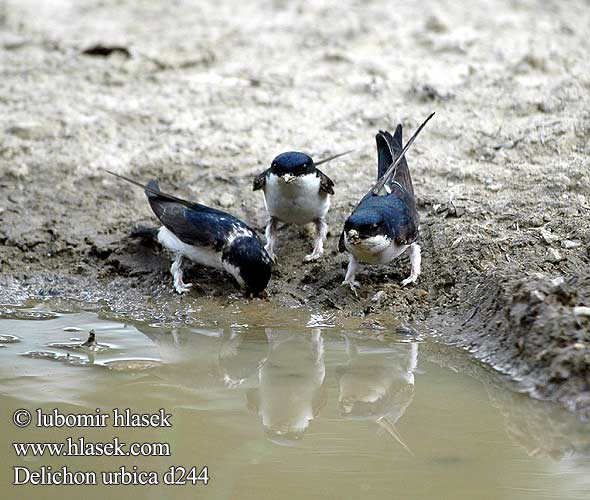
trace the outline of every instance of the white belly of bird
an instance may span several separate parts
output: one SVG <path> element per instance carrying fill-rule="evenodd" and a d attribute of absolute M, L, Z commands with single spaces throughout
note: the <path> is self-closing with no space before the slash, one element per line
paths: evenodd
<path fill-rule="evenodd" d="M 270 174 L 267 180 L 264 192 L 266 209 L 270 216 L 286 223 L 302 225 L 324 217 L 328 212 L 330 205 L 330 198 L 328 194 L 320 190 L 320 178 L 313 173 L 295 178 L 288 184 L 275 174 Z"/>
<path fill-rule="evenodd" d="M 379 235 L 361 240 L 361 242 L 355 245 L 351 244 L 345 234 L 345 246 L 349 252 L 353 254 L 358 261 L 373 264 L 384 264 L 390 262 L 402 254 L 410 245 L 399 245 L 390 239 L 382 235 Z"/>
<path fill-rule="evenodd" d="M 203 265 L 220 269 L 224 269 L 221 258 L 221 252 L 216 251 L 210 247 L 199 247 L 187 244 L 183 242 L 173 233 L 165 227 L 161 227 L 158 233 L 158 240 L 162 246 L 176 254 L 180 254 L 194 262 Z"/>

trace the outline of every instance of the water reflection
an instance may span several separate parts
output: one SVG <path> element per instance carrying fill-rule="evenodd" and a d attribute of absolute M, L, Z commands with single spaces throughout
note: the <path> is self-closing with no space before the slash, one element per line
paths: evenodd
<path fill-rule="evenodd" d="M 466 375 L 478 381 L 485 392 L 490 405 L 501 415 L 505 432 L 513 444 L 517 445 L 531 457 L 545 457 L 557 460 L 580 458 L 587 464 L 590 454 L 590 422 L 579 419 L 554 403 L 534 399 L 523 393 L 516 391 L 515 384 L 491 370 L 482 368 L 458 351 L 446 349 L 442 346 L 431 346 L 426 353 L 425 360 L 449 370 Z"/>
<path fill-rule="evenodd" d="M 505 431 L 512 441 L 526 451 L 529 456 L 549 457 L 555 460 L 584 458 L 586 462 L 590 455 L 590 422 L 573 427 L 563 418 L 564 411 L 552 403 L 535 400 L 523 394 L 508 390 L 490 376 L 486 380 L 482 380 L 487 391 L 490 402 L 501 414 L 504 419 Z"/>
<path fill-rule="evenodd" d="M 168 371 L 160 374 L 173 383 L 209 391 L 225 390 L 246 395 L 241 408 L 247 407 L 257 419 L 267 438 L 275 444 L 291 446 L 301 441 L 328 402 L 328 386 L 335 384 L 336 396 L 334 403 L 341 418 L 346 420 L 371 422 L 385 431 L 410 454 L 412 446 L 401 437 L 397 426 L 416 397 L 415 378 L 418 362 L 419 342 L 398 342 L 395 335 L 372 339 L 352 334 L 316 329 L 296 333 L 272 329 L 228 328 L 211 331 L 186 328 L 174 329 L 172 335 L 138 324 L 139 329 L 157 344 Z M 571 456 L 572 447 L 587 455 L 590 438 L 585 425 L 571 425 L 576 421 L 555 405 L 533 400 L 510 390 L 498 382 L 501 378 L 471 362 L 460 352 L 424 343 L 421 357 L 426 365 L 435 364 L 476 379 L 488 390 L 490 401 L 506 417 L 508 437 L 532 455 L 557 458 Z M 558 430 L 564 443 L 556 447 L 553 437 Z M 333 358 L 331 363 L 325 362 L 328 354 Z"/>
<path fill-rule="evenodd" d="M 247 406 L 258 418 L 268 439 L 277 444 L 290 446 L 301 440 L 315 418 L 319 415 L 327 400 L 325 350 L 325 340 L 319 328 L 305 333 L 286 332 L 266 328 L 265 338 L 252 342 L 248 333 L 233 331 L 222 336 L 218 357 L 218 368 L 221 381 L 228 389 L 246 388 Z M 417 365 L 418 343 L 388 343 L 376 341 L 359 341 L 351 335 L 344 335 L 349 362 L 335 366 L 338 389 L 338 406 L 341 416 L 347 419 L 371 421 L 385 430 L 409 452 L 409 448 L 402 441 L 395 426 L 414 398 L 414 372 Z"/>
<path fill-rule="evenodd" d="M 417 366 L 418 356 L 418 346 L 417 342 L 395 344 L 384 346 L 376 344 L 361 346 L 351 337 L 345 334 L 347 354 L 349 358 L 348 365 L 337 367 L 339 395 L 338 399 L 340 412 L 345 418 L 366 420 L 374 422 L 384 429 L 411 454 L 409 447 L 403 442 L 396 429 L 395 425 L 404 414 L 414 398 L 414 372 Z"/>
<path fill-rule="evenodd" d="M 232 329 L 228 334 L 224 335 L 222 339 L 218 357 L 218 368 L 220 376 L 225 386 L 230 389 L 234 389 L 244 385 L 251 379 L 258 374 L 260 368 L 266 359 L 267 355 L 267 340 L 266 336 L 259 338 L 258 342 L 252 342 L 252 335 L 248 336 L 244 331 Z M 249 337 L 250 341 L 246 341 Z"/>
<path fill-rule="evenodd" d="M 268 354 L 258 371 L 258 387 L 247 391 L 248 407 L 258 415 L 268 439 L 277 444 L 289 446 L 300 440 L 308 429 L 312 420 L 317 416 L 326 402 L 326 393 L 324 385 L 326 373 L 324 358 L 324 342 L 320 330 L 315 330 L 310 334 L 305 335 L 274 331 L 267 328 Z"/>
<path fill-rule="evenodd" d="M 299 331 L 235 326 L 204 328 L 139 323 L 135 325 L 98 318 L 95 313 L 57 314 L 36 308 L 33 315 L 21 311 L 0 322 L 0 372 L 0 394 L 14 406 L 17 400 L 92 407 L 122 404 L 139 407 L 167 407 L 187 423 L 197 421 L 212 434 L 209 453 L 214 457 L 220 441 L 228 445 L 224 457 L 231 457 L 238 442 L 245 457 L 292 457 L 298 452 L 312 462 L 318 454 L 347 453 L 377 457 L 371 468 L 390 459 L 409 466 L 466 467 L 474 461 L 449 461 L 453 456 L 478 456 L 479 447 L 492 447 L 503 460 L 493 465 L 506 464 L 521 471 L 576 475 L 580 484 L 575 491 L 586 491 L 590 486 L 582 473 L 587 466 L 590 449 L 590 427 L 554 405 L 540 402 L 511 391 L 498 375 L 470 361 L 463 353 L 428 341 L 419 345 L 395 333 L 379 332 L 379 338 L 374 338 L 374 332 L 352 333 L 332 328 L 303 328 Z M 88 330 L 95 328 L 99 350 L 82 345 Z M 491 454 L 488 463 L 481 465 L 481 479 L 493 464 Z M 379 429 L 391 438 L 385 444 L 376 434 Z M 209 443 L 200 433 L 198 447 Z M 71 338 L 71 331 L 82 332 L 77 339 Z M 419 352 L 421 372 L 417 371 Z"/>

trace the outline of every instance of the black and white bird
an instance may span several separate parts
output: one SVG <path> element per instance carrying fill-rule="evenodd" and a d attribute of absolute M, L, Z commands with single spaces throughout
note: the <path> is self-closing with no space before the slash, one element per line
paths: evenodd
<path fill-rule="evenodd" d="M 147 230 L 159 243 L 173 254 L 174 258 L 171 269 L 175 291 L 181 294 L 186 292 L 193 286 L 183 281 L 182 263 L 185 258 L 202 265 L 224 270 L 236 279 L 237 283 L 256 295 L 265 289 L 270 279 L 272 262 L 255 232 L 242 221 L 228 213 L 161 192 L 157 180 L 152 180 L 146 185 L 109 171 L 113 175 L 143 188 L 153 211 L 162 224 L 161 227 Z"/>
<path fill-rule="evenodd" d="M 265 248 L 273 260 L 276 259 L 274 248 L 276 244 L 278 222 L 291 224 L 302 225 L 314 222 L 316 229 L 316 234 L 313 251 L 304 258 L 305 262 L 314 261 L 320 258 L 324 251 L 324 242 L 327 236 L 328 228 L 325 218 L 330 206 L 330 196 L 334 194 L 334 182 L 316 166 L 349 153 L 349 151 L 331 157 L 315 163 L 309 155 L 299 152 L 286 152 L 279 155 L 273 160 L 270 167 L 255 178 L 253 182 L 253 190 L 263 190 L 265 206 L 269 217 L 265 232 L 266 242 Z"/>
<path fill-rule="evenodd" d="M 325 404 L 327 395 L 325 389 L 326 373 L 324 341 L 320 329 L 312 329 L 310 333 L 301 334 L 290 331 L 274 331 L 267 329 L 269 349 L 265 362 L 261 363 L 258 374 L 258 388 L 247 393 L 248 405 L 258 413 L 267 438 L 276 444 L 283 446 L 294 446 L 301 440 Z"/>
<path fill-rule="evenodd" d="M 433 113 L 421 126 L 403 149 L 402 146 L 402 125 L 398 125 L 393 136 L 388 131 L 380 131 L 376 136 L 378 163 L 378 182 L 361 200 L 350 216 L 346 220 L 339 241 L 339 252 L 350 252 L 348 267 L 343 285 L 349 285 L 353 291 L 360 285 L 355 279 L 359 262 L 374 264 L 387 264 L 409 249 L 411 270 L 410 276 L 402 281 L 403 286 L 415 282 L 420 274 L 421 262 L 421 250 L 417 241 L 419 236 L 419 215 L 417 210 L 412 182 L 408 166 L 404 154 Z"/>
<path fill-rule="evenodd" d="M 404 443 L 395 426 L 413 401 L 415 380 L 414 373 L 417 367 L 418 355 L 418 342 L 385 344 L 375 339 L 359 343 L 351 336 L 345 334 L 346 348 L 349 358 L 348 365 L 336 367 L 336 372 L 339 392 L 338 405 L 342 416 L 347 419 L 374 422 L 389 433 L 405 450 L 412 454 L 411 449 Z"/>

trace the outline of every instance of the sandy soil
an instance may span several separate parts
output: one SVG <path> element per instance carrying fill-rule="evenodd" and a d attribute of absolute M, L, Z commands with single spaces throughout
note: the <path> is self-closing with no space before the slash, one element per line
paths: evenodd
<path fill-rule="evenodd" d="M 587 2 L 528 1 L 464 2 L 401 2 L 338 0 L 307 2 L 272 0 L 252 2 L 51 1 L 5 0 L 0 3 L 0 267 L 0 302 L 17 302 L 30 297 L 69 297 L 134 317 L 198 322 L 225 315 L 257 316 L 261 299 L 245 299 L 229 278 L 196 266 L 186 276 L 199 285 L 189 296 L 177 297 L 172 291 L 165 252 L 125 238 L 136 223 L 154 221 L 142 192 L 103 173 L 102 167 L 143 180 L 157 176 L 167 191 L 233 212 L 262 232 L 265 217 L 260 193 L 251 193 L 251 180 L 282 150 L 303 150 L 318 158 L 353 147 L 357 152 L 327 165 L 324 171 L 336 181 L 326 258 L 308 266 L 300 262 L 311 246 L 310 234 L 290 227 L 281 232 L 279 259 L 265 302 L 278 318 L 288 316 L 290 307 L 303 306 L 336 322 L 378 327 L 399 321 L 470 349 L 473 355 L 517 379 L 535 396 L 558 401 L 570 409 L 590 416 L 590 320 L 575 307 L 590 306 L 589 226 L 590 208 L 590 121 L 589 6 Z M 422 220 L 423 273 L 417 285 L 403 288 L 398 283 L 410 273 L 407 257 L 388 267 L 363 266 L 359 298 L 340 286 L 347 259 L 335 250 L 341 225 L 360 196 L 368 189 L 376 173 L 374 133 L 402 122 L 408 135 L 430 111 L 438 112 L 408 155 Z M 82 53 L 98 44 L 123 48 L 106 57 Z"/>

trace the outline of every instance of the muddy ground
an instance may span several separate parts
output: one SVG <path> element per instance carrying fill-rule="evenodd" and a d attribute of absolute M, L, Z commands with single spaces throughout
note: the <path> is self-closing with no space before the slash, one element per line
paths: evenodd
<path fill-rule="evenodd" d="M 474 356 L 519 380 L 534 396 L 558 401 L 571 410 L 590 416 L 590 320 L 579 307 L 590 306 L 589 224 L 590 216 L 590 123 L 589 4 L 584 1 L 473 2 L 467 10 L 462 2 L 401 2 L 338 0 L 311 2 L 272 0 L 249 2 L 54 1 L 5 0 L 0 3 L 0 302 L 10 304 L 37 297 L 69 298 L 125 316 L 183 322 L 280 322 L 312 312 L 323 321 L 370 327 L 377 333 L 391 325 L 407 325 L 468 348 Z M 324 166 L 337 185 L 329 217 L 330 231 L 325 259 L 312 265 L 300 262 L 311 247 L 311 233 L 294 228 L 282 229 L 276 269 L 266 299 L 246 299 L 227 276 L 194 266 L 185 277 L 198 285 L 190 295 L 178 298 L 172 291 L 168 256 L 159 249 L 125 238 L 137 222 L 155 222 L 142 192 L 103 173 L 103 167 L 144 181 L 157 176 L 167 191 L 235 213 L 262 233 L 265 219 L 261 194 L 251 192 L 251 180 L 282 150 L 304 150 L 318 159 L 354 147 L 355 153 Z M 341 224 L 376 176 L 374 134 L 402 122 L 407 136 L 432 110 L 437 112 L 408 155 L 421 213 L 423 272 L 417 284 L 403 289 L 398 283 L 410 273 L 407 256 L 387 267 L 362 266 L 359 298 L 340 286 L 348 259 L 336 251 Z M 104 46 L 118 49 L 105 56 Z"/>

